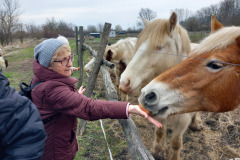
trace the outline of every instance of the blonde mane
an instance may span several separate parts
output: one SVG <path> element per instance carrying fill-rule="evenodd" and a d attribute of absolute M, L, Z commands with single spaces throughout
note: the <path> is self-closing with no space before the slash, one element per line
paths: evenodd
<path fill-rule="evenodd" d="M 138 39 L 136 46 L 136 49 L 138 49 L 143 42 L 147 39 L 149 39 L 149 44 L 151 44 L 150 48 L 148 49 L 154 49 L 154 47 L 158 46 L 163 40 L 165 36 L 165 35 L 169 34 L 168 28 L 168 24 L 169 20 L 167 19 L 156 19 L 147 25 L 141 33 L 139 34 Z M 189 39 L 187 31 L 178 24 L 176 24 L 176 32 L 180 35 L 182 43 L 182 52 L 189 53 L 190 51 L 190 39 Z"/>
<path fill-rule="evenodd" d="M 205 38 L 199 45 L 195 50 L 193 50 L 192 54 L 200 54 L 214 50 L 219 49 L 225 48 L 230 44 L 234 42 L 239 36 L 240 38 L 240 27 L 236 27 L 235 26 L 231 27 L 225 27 L 221 29 L 220 29 L 214 33 Z"/>

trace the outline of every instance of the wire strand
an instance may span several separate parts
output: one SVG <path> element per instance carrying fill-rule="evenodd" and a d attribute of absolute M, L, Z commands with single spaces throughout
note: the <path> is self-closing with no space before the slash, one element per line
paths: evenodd
<path fill-rule="evenodd" d="M 189 56 L 185 55 L 180 55 L 168 53 L 164 53 L 154 52 L 153 53 L 163 54 L 168 55 L 181 57 L 188 58 L 196 59 L 204 61 L 212 61 L 207 59 L 202 58 Z M 218 61 L 218 63 L 220 63 L 228 65 L 239 66 L 240 68 L 240 64 L 229 63 L 225 62 Z M 149 51 L 147 50 L 138 50 L 141 51 Z M 124 49 L 122 50 L 126 50 L 128 49 Z"/>

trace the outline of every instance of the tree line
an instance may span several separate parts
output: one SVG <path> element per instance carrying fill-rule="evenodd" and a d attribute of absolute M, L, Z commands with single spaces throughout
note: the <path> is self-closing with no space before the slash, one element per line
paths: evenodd
<path fill-rule="evenodd" d="M 20 20 L 22 12 L 21 10 L 21 6 L 19 2 L 19 0 L 0 0 L 0 44 L 3 46 L 13 42 L 13 39 L 19 39 L 22 43 L 24 38 L 46 38 L 57 37 L 59 34 L 68 37 L 75 37 L 74 26 L 73 24 L 62 21 L 56 21 L 53 16 L 53 18 L 46 19 L 45 23 L 41 25 L 36 25 L 32 22 L 26 23 L 28 24 L 23 24 Z"/>
<path fill-rule="evenodd" d="M 171 10 L 176 12 L 178 16 L 179 23 L 189 31 L 209 31 L 210 27 L 211 15 L 214 14 L 219 21 L 226 26 L 232 25 L 239 26 L 240 24 L 240 0 L 223 0 L 217 4 L 206 7 L 196 11 L 194 13 L 188 9 L 179 9 Z"/>
<path fill-rule="evenodd" d="M 36 25 L 32 22 L 27 23 L 23 24 L 21 21 L 21 13 L 22 15 L 21 6 L 18 0 L 0 0 L 0 45 L 7 45 L 13 41 L 13 39 L 19 39 L 22 43 L 24 38 L 47 38 L 56 37 L 60 34 L 67 37 L 75 37 L 75 28 L 74 24 L 68 23 L 61 20 L 57 22 L 54 17 L 46 19 L 45 23 L 41 25 Z M 178 16 L 178 20 L 181 25 L 189 31 L 209 31 L 210 27 L 211 15 L 214 14 L 221 23 L 225 25 L 240 25 L 240 0 L 223 0 L 217 4 L 206 7 L 201 9 L 194 12 L 188 9 L 179 9 L 177 8 L 170 11 L 172 12 L 176 12 Z M 150 21 L 157 17 L 157 13 L 148 8 L 141 8 L 138 14 L 136 26 L 130 27 L 125 30 L 126 32 L 135 33 L 139 33 L 143 28 L 143 24 L 141 19 L 144 18 Z M 84 29 L 85 34 L 93 32 L 102 32 L 104 24 L 99 22 L 97 25 L 88 25 L 86 29 Z M 121 25 L 117 24 L 114 29 L 118 32 L 123 30 Z"/>

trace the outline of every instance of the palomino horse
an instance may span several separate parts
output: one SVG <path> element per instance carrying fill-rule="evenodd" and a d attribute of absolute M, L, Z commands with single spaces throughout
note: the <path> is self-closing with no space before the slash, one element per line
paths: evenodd
<path fill-rule="evenodd" d="M 135 37 L 126 37 L 128 38 L 118 40 L 115 44 L 106 46 L 105 52 L 104 54 L 104 58 L 109 61 L 115 64 L 114 71 L 116 78 L 115 84 L 117 89 L 118 89 L 119 84 L 120 76 L 125 69 L 126 67 L 129 63 L 134 55 L 134 48 L 136 44 L 137 40 L 137 38 Z M 91 72 L 92 69 L 94 65 L 95 59 L 96 58 L 93 58 L 86 64 L 84 68 L 86 72 Z M 128 96 L 120 91 L 121 90 L 118 90 L 118 94 L 119 100 L 126 101 L 128 101 Z"/>
<path fill-rule="evenodd" d="M 240 27 L 222 27 L 213 15 L 212 20 L 212 31 L 211 35 L 205 38 L 196 49 L 192 51 L 193 55 L 177 66 L 163 73 L 150 82 L 147 86 L 143 88 L 139 101 L 147 110 L 151 111 L 153 115 L 160 117 L 165 117 L 171 114 L 192 112 L 199 111 L 221 112 L 225 112 L 237 109 L 240 102 L 240 34 Z"/>
<path fill-rule="evenodd" d="M 191 49 L 190 45 L 190 41 L 186 30 L 181 27 L 177 22 L 177 15 L 173 12 L 169 20 L 165 19 L 158 19 L 151 22 L 145 23 L 145 27 L 143 31 L 139 34 L 138 39 L 136 46 L 136 52 L 133 58 L 125 70 L 122 74 L 120 80 L 120 89 L 125 92 L 137 92 L 149 82 L 161 73 L 174 66 L 175 66 L 185 59 L 184 57 L 188 55 Z M 197 130 L 201 130 L 201 119 L 199 114 L 193 113 L 188 113 L 190 114 L 185 114 L 173 116 L 170 116 L 166 119 L 161 119 L 162 123 L 166 122 L 170 124 L 173 128 L 173 135 L 172 135 L 170 151 L 168 153 L 168 159 L 176 160 L 180 158 L 180 152 L 182 145 L 182 136 L 185 131 L 191 123 L 191 127 Z M 162 153 L 165 151 L 166 147 L 165 143 L 166 139 L 166 127 L 158 129 L 157 127 L 155 130 L 155 138 L 152 151 L 155 158 L 162 157 Z M 173 55 L 179 55 L 182 57 L 175 56 Z"/>

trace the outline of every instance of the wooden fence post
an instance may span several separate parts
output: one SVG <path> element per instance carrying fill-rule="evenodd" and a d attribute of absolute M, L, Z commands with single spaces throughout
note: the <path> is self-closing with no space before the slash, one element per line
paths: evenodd
<path fill-rule="evenodd" d="M 106 44 L 107 46 L 108 38 L 110 33 L 111 25 L 110 23 L 105 23 L 103 33 L 101 40 L 101 42 L 98 51 L 95 64 L 93 70 L 90 75 L 86 88 L 86 90 L 85 95 L 90 98 L 93 92 L 93 88 L 94 89 L 97 78 L 101 65 L 102 60 L 105 50 Z M 82 119 L 80 120 L 79 129 L 80 133 L 78 134 L 82 135 L 85 132 L 86 128 L 86 120 L 82 120 Z"/>
<path fill-rule="evenodd" d="M 78 67 L 79 65 L 79 56 L 78 47 L 79 49 L 78 45 L 79 39 L 78 40 L 79 31 L 78 33 L 78 28 L 79 27 L 75 26 L 76 40 L 76 51 L 77 57 Z"/>
<path fill-rule="evenodd" d="M 80 73 L 79 77 L 79 81 L 78 85 L 79 85 L 78 87 L 82 86 L 83 80 L 83 56 L 84 52 L 82 48 L 83 48 L 84 39 L 83 26 L 80 26 L 79 29 L 80 37 L 80 41 L 79 50 L 80 50 L 79 54 L 80 52 L 79 57 L 80 57 L 79 60 L 79 67 L 80 65 L 79 73 Z"/>

